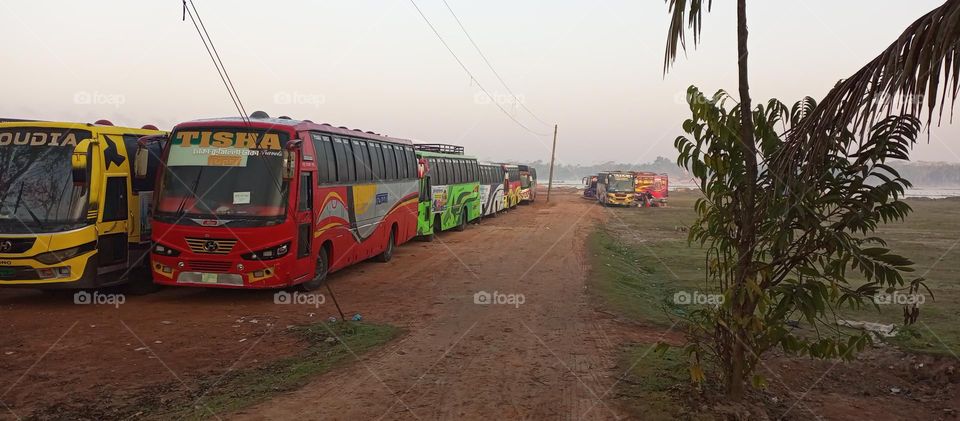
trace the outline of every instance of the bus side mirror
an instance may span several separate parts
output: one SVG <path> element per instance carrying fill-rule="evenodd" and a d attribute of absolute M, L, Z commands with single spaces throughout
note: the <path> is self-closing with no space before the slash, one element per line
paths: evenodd
<path fill-rule="evenodd" d="M 283 179 L 288 181 L 293 179 L 295 177 L 297 157 L 297 150 L 300 149 L 302 140 L 291 140 L 286 146 L 283 151 L 282 170 L 282 175 Z"/>
<path fill-rule="evenodd" d="M 164 143 L 168 140 L 168 136 L 164 135 L 153 135 L 141 137 L 138 141 L 134 162 L 134 177 L 138 179 L 145 179 L 149 170 L 150 151 L 148 145 L 154 142 L 159 142 Z"/>

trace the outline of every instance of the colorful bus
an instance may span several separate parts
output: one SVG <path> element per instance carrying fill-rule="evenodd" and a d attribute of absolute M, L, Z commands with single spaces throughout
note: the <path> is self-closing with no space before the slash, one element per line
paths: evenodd
<path fill-rule="evenodd" d="M 637 196 L 636 202 L 649 205 L 665 204 L 669 195 L 669 178 L 668 174 L 659 174 L 651 172 L 634 172 L 636 180 L 636 185 L 635 189 Z"/>
<path fill-rule="evenodd" d="M 520 203 L 525 204 L 529 204 L 534 202 L 536 198 L 537 188 L 537 177 L 536 168 L 526 165 L 518 165 L 519 175 L 521 187 L 520 194 Z"/>
<path fill-rule="evenodd" d="M 482 213 L 483 217 L 494 216 L 505 209 L 505 179 L 506 175 L 501 165 L 484 163 L 479 164 L 480 170 L 480 191 L 482 206 Z"/>
<path fill-rule="evenodd" d="M 70 288 L 96 288 L 130 282 L 133 287 L 150 287 L 147 254 L 150 247 L 150 219 L 148 215 L 154 187 L 153 179 L 136 180 L 131 177 L 131 156 L 142 136 L 163 134 L 151 125 L 140 129 L 115 126 L 102 119 L 95 124 L 52 122 L 16 122 L 0 123 L 0 258 L 0 286 L 31 287 L 47 289 Z M 155 153 L 146 162 L 145 173 L 156 172 L 160 156 Z"/>
<path fill-rule="evenodd" d="M 506 190 L 504 200 L 506 209 L 514 209 L 520 203 L 521 197 L 521 183 L 519 166 L 512 164 L 500 164 L 507 177 L 505 181 Z"/>
<path fill-rule="evenodd" d="M 599 203 L 605 206 L 615 205 L 622 206 L 633 206 L 635 199 L 635 178 L 633 173 L 622 171 L 615 171 L 613 172 L 603 172 L 598 174 L 596 196 Z"/>
<path fill-rule="evenodd" d="M 596 194 L 598 181 L 598 176 L 592 175 L 593 176 L 583 177 L 582 182 L 584 186 L 583 199 L 597 200 Z"/>
<path fill-rule="evenodd" d="M 259 111 L 247 119 L 227 118 L 185 122 L 174 128 L 163 154 L 163 163 L 153 215 L 154 220 L 152 264 L 154 281 L 160 284 L 228 288 L 277 288 L 295 286 L 306 291 L 320 287 L 328 274 L 372 257 L 389 262 L 396 247 L 416 236 L 417 212 L 417 162 L 412 142 L 356 130 L 285 118 L 273 119 Z"/>
<path fill-rule="evenodd" d="M 462 147 L 450 145 L 428 144 L 418 144 L 416 153 L 420 167 L 420 192 L 419 215 L 417 233 L 429 240 L 433 239 L 434 234 L 453 228 L 463 231 L 468 223 L 480 217 L 482 213 L 482 204 L 480 190 L 478 162 L 475 158 L 464 156 Z"/>

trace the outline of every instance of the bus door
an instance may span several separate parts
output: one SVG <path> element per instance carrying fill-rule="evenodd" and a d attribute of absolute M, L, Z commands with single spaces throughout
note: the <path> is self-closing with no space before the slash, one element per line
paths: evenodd
<path fill-rule="evenodd" d="M 128 267 L 128 255 L 129 247 L 128 242 L 130 231 L 128 200 L 129 196 L 128 175 L 115 172 L 117 168 L 127 160 L 118 151 L 120 140 L 107 136 L 101 136 L 101 146 L 95 155 L 104 154 L 103 167 L 106 175 L 103 186 L 103 194 L 100 201 L 102 205 L 98 227 L 99 236 L 98 241 L 98 264 L 97 275 L 123 270 Z"/>
<path fill-rule="evenodd" d="M 314 191 L 316 184 L 313 171 L 302 171 L 299 177 L 297 206 L 295 219 L 297 226 L 297 238 L 296 261 L 292 275 L 293 279 L 313 273 L 317 259 L 312 258 L 314 224 L 315 220 L 313 213 L 314 205 Z"/>

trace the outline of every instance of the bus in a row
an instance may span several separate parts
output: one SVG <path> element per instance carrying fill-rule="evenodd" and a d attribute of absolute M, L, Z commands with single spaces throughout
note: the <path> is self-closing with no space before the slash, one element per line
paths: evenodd
<path fill-rule="evenodd" d="M 420 197 L 418 227 L 417 234 L 432 241 L 434 234 L 454 228 L 458 231 L 464 231 L 468 223 L 477 220 L 483 214 L 480 187 L 480 169 L 477 159 L 463 155 L 463 147 L 440 144 L 419 144 L 415 146 L 420 168 Z"/>
<path fill-rule="evenodd" d="M 635 185 L 635 177 L 633 173 L 625 171 L 600 172 L 597 177 L 596 194 L 596 198 L 599 203 L 604 206 L 633 206 L 636 198 Z"/>
<path fill-rule="evenodd" d="M 520 190 L 519 195 L 521 204 L 530 204 L 536 201 L 537 187 L 537 177 L 536 168 L 528 165 L 517 165 L 519 174 L 520 184 Z"/>
<path fill-rule="evenodd" d="M 105 287 L 135 281 L 134 290 L 149 289 L 148 254 L 151 234 L 149 213 L 154 186 L 154 178 L 135 179 L 131 176 L 134 164 L 131 159 L 141 136 L 163 134 L 153 126 L 135 128 L 114 126 L 109 121 L 101 120 L 93 124 L 18 120 L 0 123 L 0 286 L 29 287 L 44 289 Z M 154 174 L 160 162 L 154 158 L 138 164 L 145 174 Z"/>
<path fill-rule="evenodd" d="M 471 222 L 517 206 L 524 181 L 517 165 L 480 163 L 457 146 L 414 143 L 408 140 L 302 120 L 270 117 L 258 111 L 249 118 L 222 118 L 190 121 L 175 126 L 169 134 L 148 126 L 141 129 L 115 127 L 104 121 L 93 124 L 21 122 L 0 123 L 0 285 L 89 289 L 137 280 L 159 285 L 266 289 L 290 287 L 311 290 L 321 286 L 328 274 L 369 258 L 385 262 L 392 258 L 395 248 L 419 236 L 429 239 L 446 230 L 463 230 Z"/>
<path fill-rule="evenodd" d="M 187 122 L 174 127 L 162 155 L 163 167 L 155 200 L 152 270 L 158 284 L 236 288 L 274 288 L 296 286 L 308 291 L 321 285 L 327 274 L 368 258 L 390 261 L 394 248 L 417 236 L 418 198 L 418 162 L 412 141 L 286 118 L 272 119 L 259 112 L 248 119 L 228 118 Z"/>

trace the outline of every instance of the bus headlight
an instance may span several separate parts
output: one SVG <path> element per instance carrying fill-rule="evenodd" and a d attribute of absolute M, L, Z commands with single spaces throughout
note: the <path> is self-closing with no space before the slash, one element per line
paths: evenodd
<path fill-rule="evenodd" d="M 243 254 L 241 257 L 246 260 L 273 260 L 284 256 L 289 252 L 290 242 L 288 242 L 277 246 L 265 249 L 250 253 Z"/>
<path fill-rule="evenodd" d="M 180 255 L 180 252 L 170 247 L 158 243 L 154 245 L 153 250 L 154 253 L 159 255 L 171 257 L 178 256 Z"/>
<path fill-rule="evenodd" d="M 93 250 L 95 249 L 95 242 L 91 242 L 82 245 L 66 249 L 42 253 L 34 256 L 34 259 L 46 265 L 51 265 L 63 262 L 72 258 Z"/>

